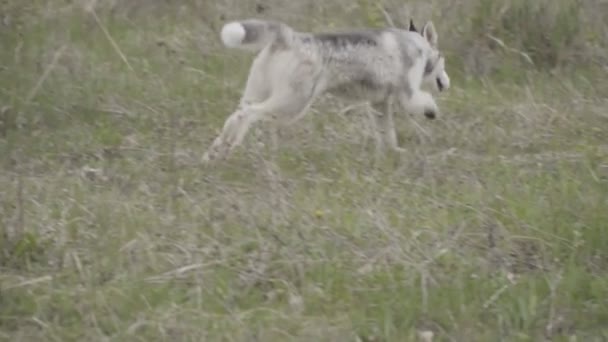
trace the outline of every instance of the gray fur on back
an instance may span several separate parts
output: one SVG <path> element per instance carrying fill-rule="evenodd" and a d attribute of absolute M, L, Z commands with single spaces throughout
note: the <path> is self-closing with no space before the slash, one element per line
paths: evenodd
<path fill-rule="evenodd" d="M 353 98 L 369 97 L 381 99 L 395 87 L 402 88 L 407 94 L 412 93 L 402 73 L 411 67 L 415 59 L 422 54 L 421 40 L 415 34 L 397 29 L 371 29 L 357 31 L 326 33 L 295 33 L 289 47 L 300 51 L 311 58 L 322 60 L 327 82 L 326 86 L 328 92 L 344 97 Z M 383 41 L 383 36 L 391 36 L 397 44 L 396 49 L 386 45 Z"/>
<path fill-rule="evenodd" d="M 291 34 L 292 36 L 293 31 L 290 27 L 280 22 L 251 19 L 241 21 L 241 23 L 245 29 L 245 36 L 243 39 L 243 44 L 265 45 L 272 44 L 275 48 L 282 47 L 286 47 L 292 39 Z"/>

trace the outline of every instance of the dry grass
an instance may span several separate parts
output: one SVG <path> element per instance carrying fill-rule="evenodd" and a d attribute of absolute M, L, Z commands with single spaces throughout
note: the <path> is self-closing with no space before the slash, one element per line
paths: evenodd
<path fill-rule="evenodd" d="M 459 47 L 469 42 L 453 20 L 438 24 L 452 65 L 453 89 L 439 99 L 444 115 L 433 123 L 403 115 L 397 120 L 405 154 L 376 160 L 364 109 L 337 116 L 344 105 L 327 99 L 297 126 L 283 132 L 278 151 L 272 153 L 266 131 L 259 127 L 229 160 L 214 167 L 201 167 L 197 162 L 237 100 L 251 57 L 218 47 L 219 13 L 239 9 L 233 16 L 250 15 L 261 9 L 231 3 L 185 2 L 181 10 L 155 0 L 154 6 L 118 3 L 113 12 L 107 3 L 96 3 L 95 13 L 58 2 L 6 2 L 0 61 L 0 233 L 0 341 L 134 340 L 225 341 L 471 341 L 608 340 L 607 221 L 608 194 L 607 93 L 606 70 L 589 63 L 583 67 L 569 64 L 550 73 L 514 60 L 512 51 L 492 52 L 493 60 L 502 62 L 479 74 L 462 67 L 471 60 Z M 314 7 L 306 2 L 287 5 L 316 15 L 309 18 L 284 17 L 305 28 L 371 22 L 383 17 L 362 2 L 343 7 L 344 17 L 331 16 L 342 4 L 327 2 Z M 414 3 L 409 10 L 434 16 L 451 5 Z M 508 48 L 521 50 L 516 41 L 492 31 Z M 275 15 L 277 2 L 268 2 L 263 15 Z M 408 13 L 393 11 L 396 23 Z"/>

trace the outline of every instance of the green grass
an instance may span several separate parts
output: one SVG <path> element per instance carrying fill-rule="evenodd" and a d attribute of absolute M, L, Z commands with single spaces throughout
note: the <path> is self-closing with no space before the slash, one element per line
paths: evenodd
<path fill-rule="evenodd" d="M 495 78 L 465 81 L 456 71 L 451 92 L 440 96 L 442 118 L 432 122 L 413 117 L 427 133 L 420 132 L 405 114 L 397 118 L 400 140 L 408 152 L 376 160 L 364 113 L 353 113 L 343 118 L 332 114 L 340 109 L 328 103 L 283 133 L 278 151 L 256 144 L 255 133 L 268 145 L 263 128 L 252 133 L 230 159 L 213 167 L 202 167 L 198 161 L 236 102 L 252 57 L 221 49 L 192 18 L 159 18 L 159 22 L 128 23 L 99 14 L 109 33 L 128 60 L 128 66 L 91 17 L 66 10 L 60 17 L 22 23 L 19 39 L 12 30 L 1 33 L 6 46 L 0 52 L 0 105 L 2 109 L 0 198 L 0 341 L 160 340 L 197 341 L 416 341 L 420 332 L 433 331 L 437 341 L 538 341 L 546 337 L 556 341 L 600 341 L 608 339 L 608 253 L 608 160 L 605 71 L 592 68 L 549 73 L 512 69 Z M 64 44 L 63 53 L 53 65 L 53 54 Z"/>

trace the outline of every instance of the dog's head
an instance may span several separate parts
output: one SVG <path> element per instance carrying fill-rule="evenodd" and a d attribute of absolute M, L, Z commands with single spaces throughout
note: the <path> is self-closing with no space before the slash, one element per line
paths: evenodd
<path fill-rule="evenodd" d="M 431 51 L 428 56 L 425 66 L 423 77 L 423 82 L 434 85 L 438 91 L 442 91 L 447 90 L 450 86 L 450 79 L 445 69 L 445 59 L 438 49 L 438 35 L 432 22 L 428 21 L 424 26 L 420 33 L 426 40 L 429 44 Z M 410 20 L 409 31 L 418 32 L 412 20 Z"/>

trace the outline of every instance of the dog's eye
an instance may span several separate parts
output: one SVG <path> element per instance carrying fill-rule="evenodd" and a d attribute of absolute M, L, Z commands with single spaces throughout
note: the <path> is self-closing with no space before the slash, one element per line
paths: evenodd
<path fill-rule="evenodd" d="M 439 90 L 442 91 L 444 88 L 444 86 L 442 82 L 438 77 L 436 80 L 437 85 Z"/>

